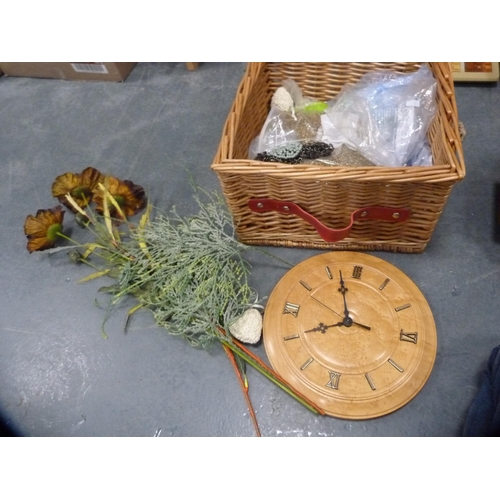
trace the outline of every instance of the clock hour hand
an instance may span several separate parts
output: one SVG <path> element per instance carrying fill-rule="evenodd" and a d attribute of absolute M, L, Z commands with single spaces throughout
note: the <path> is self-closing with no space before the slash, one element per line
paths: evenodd
<path fill-rule="evenodd" d="M 312 329 L 305 331 L 305 333 L 316 332 L 320 332 L 324 334 L 330 328 L 344 325 L 344 321 L 342 321 L 335 324 L 330 325 L 326 325 L 326 324 L 322 322 L 316 327 Z"/>
<path fill-rule="evenodd" d="M 354 321 L 350 318 L 345 318 L 343 324 L 347 326 L 346 322 L 349 322 L 349 319 L 351 324 L 355 325 L 367 330 L 371 330 L 371 327 L 359 323 Z"/>

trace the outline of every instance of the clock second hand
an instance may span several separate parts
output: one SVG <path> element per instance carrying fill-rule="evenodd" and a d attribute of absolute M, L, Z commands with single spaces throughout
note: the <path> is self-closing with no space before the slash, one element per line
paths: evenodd
<path fill-rule="evenodd" d="M 346 318 L 340 314 L 324 303 L 312 295 L 310 296 L 320 304 L 325 307 L 344 320 Z M 371 327 L 361 324 L 352 320 L 351 319 L 351 324 L 353 324 L 367 330 L 371 330 Z M 349 325 L 344 325 L 347 326 Z"/>

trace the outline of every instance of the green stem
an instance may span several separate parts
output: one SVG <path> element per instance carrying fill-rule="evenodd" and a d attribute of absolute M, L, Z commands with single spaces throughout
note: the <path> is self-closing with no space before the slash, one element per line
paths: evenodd
<path fill-rule="evenodd" d="M 283 390 L 307 408 L 314 413 L 318 414 L 319 411 L 287 385 L 272 374 L 271 370 L 262 363 L 262 364 L 257 363 L 254 359 L 232 343 L 226 340 L 220 339 L 223 345 L 232 350 L 236 354 L 256 369 Z"/>
<path fill-rule="evenodd" d="M 57 236 L 61 237 L 74 244 L 75 246 L 79 247 L 83 247 L 86 246 L 74 240 L 68 236 L 63 233 L 59 232 L 56 232 Z"/>
<path fill-rule="evenodd" d="M 66 235 L 62 233 L 58 232 L 57 235 L 63 238 L 72 243 L 78 248 L 83 248 L 87 245 L 85 244 L 81 244 Z M 102 271 L 103 269 L 96 266 L 86 259 L 82 257 L 79 261 L 86 264 L 87 265 L 98 271 Z"/>

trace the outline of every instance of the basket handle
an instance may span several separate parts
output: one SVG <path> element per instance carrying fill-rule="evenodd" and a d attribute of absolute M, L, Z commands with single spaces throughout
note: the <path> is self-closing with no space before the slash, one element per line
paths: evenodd
<path fill-rule="evenodd" d="M 292 202 L 280 201 L 268 198 L 262 198 L 258 199 L 249 199 L 248 204 L 249 208 L 255 212 L 262 212 L 273 211 L 288 214 L 293 214 L 299 216 L 314 227 L 325 242 L 337 242 L 347 237 L 355 221 L 365 219 L 373 219 L 391 222 L 405 222 L 410 216 L 410 210 L 406 208 L 396 208 L 377 206 L 364 207 L 356 210 L 351 213 L 351 222 L 347 227 L 340 229 L 332 229 L 326 226 L 313 216 L 304 210 L 298 205 Z"/>

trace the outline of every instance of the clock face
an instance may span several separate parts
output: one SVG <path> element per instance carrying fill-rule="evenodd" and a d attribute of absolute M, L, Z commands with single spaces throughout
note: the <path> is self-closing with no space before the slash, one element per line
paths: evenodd
<path fill-rule="evenodd" d="M 401 271 L 384 260 L 362 253 L 346 251 L 326 253 L 309 258 L 287 272 L 275 288 L 269 298 L 264 315 L 263 332 L 265 349 L 273 368 L 298 391 L 313 401 L 329 415 L 349 419 L 362 419 L 378 417 L 394 411 L 407 403 L 420 391 L 430 375 L 436 355 L 437 341 L 435 325 L 430 307 L 418 287 Z"/>

